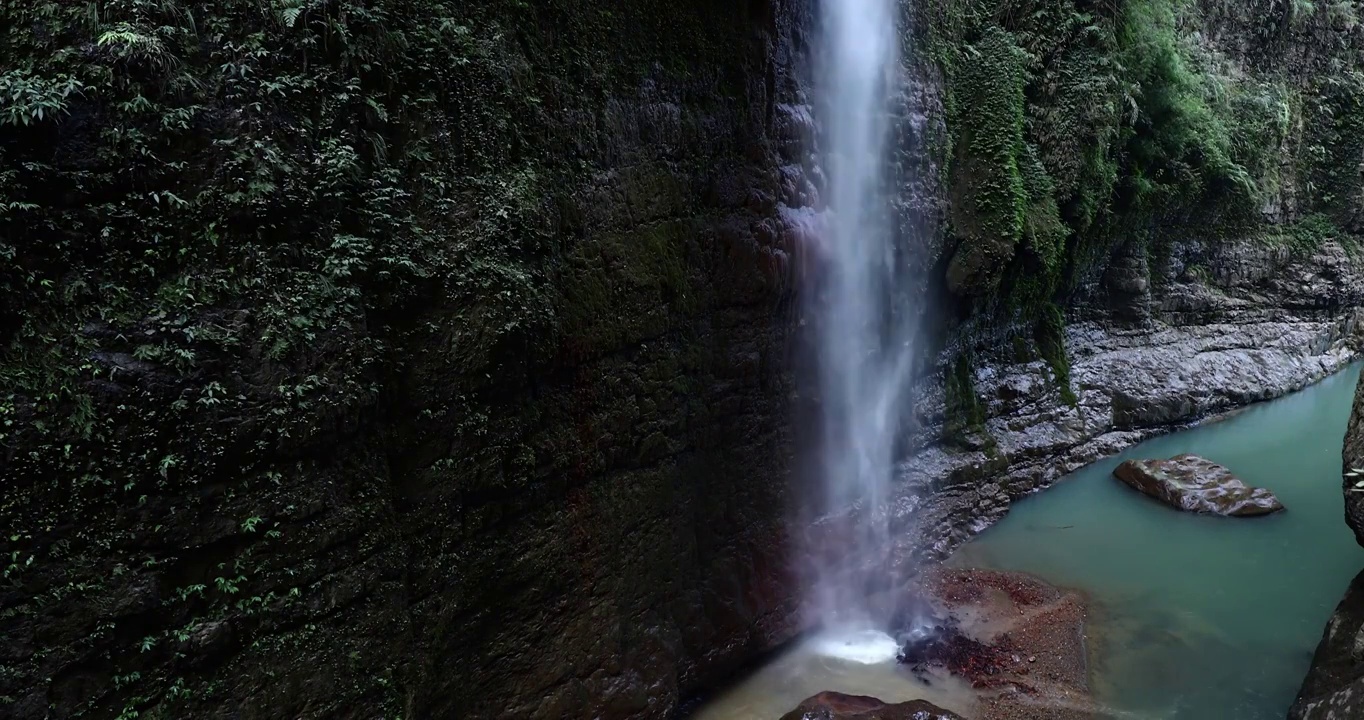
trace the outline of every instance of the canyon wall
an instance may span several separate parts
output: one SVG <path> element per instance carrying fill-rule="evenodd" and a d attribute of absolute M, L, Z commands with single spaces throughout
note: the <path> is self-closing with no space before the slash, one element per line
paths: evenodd
<path fill-rule="evenodd" d="M 1289 713 L 1290 720 L 1346 720 L 1364 714 L 1364 571 L 1353 579 L 1327 624 L 1314 654 L 1309 672 Z M 1364 378 L 1357 385 L 1352 412 L 1345 434 L 1342 452 L 1342 488 L 1346 522 L 1353 531 L 1360 545 L 1364 546 L 1364 497 L 1356 486 L 1362 478 L 1351 473 L 1364 466 Z"/>
<path fill-rule="evenodd" d="M 791 634 L 793 591 L 785 564 L 783 509 L 793 441 L 788 416 L 795 252 L 777 208 L 808 203 L 790 168 L 803 160 L 810 120 L 792 112 L 810 19 L 785 3 L 709 1 L 618 5 L 560 2 L 108 3 L 98 18 L 54 6 L 0 9 L 0 53 L 25 65 L 0 77 L 25 102 L 0 122 L 3 288 L 3 462 L 0 702 L 6 717 L 345 717 L 476 718 L 663 717 L 688 690 L 717 684 L 749 657 Z"/>
<path fill-rule="evenodd" d="M 1236 407 L 1293 391 L 1344 367 L 1360 350 L 1359 308 L 1364 301 L 1358 235 L 1362 188 L 1357 137 L 1361 32 L 1353 12 L 1272 1 L 1244 5 L 1205 0 L 1187 3 L 1125 3 L 1105 9 L 1064 3 L 1032 2 L 1029 12 L 985 12 L 972 3 L 929 3 L 926 46 L 944 69 L 949 144 L 944 291 L 937 299 L 948 319 L 937 374 L 922 387 L 917 451 L 904 466 L 902 513 L 914 557 L 939 557 L 1007 511 L 1009 504 L 1080 466 L 1149 437 Z M 986 176 L 1010 191 L 993 199 L 1001 241 L 985 253 L 960 228 L 980 225 L 957 214 L 982 203 L 977 183 Z M 1022 94 L 1003 94 L 986 79 L 1021 83 Z M 992 108 L 1004 96 L 1013 108 Z M 981 62 L 994 68 L 977 76 Z"/>
<path fill-rule="evenodd" d="M 663 717 L 797 630 L 785 516 L 802 478 L 802 416 L 819 402 L 796 380 L 805 358 L 797 288 L 819 265 L 808 234 L 823 182 L 807 78 L 815 20 L 804 0 L 647 2 L 610 7 L 581 1 L 140 3 L 85 8 L 44 5 L 0 9 L 0 54 L 20 60 L 0 74 L 0 94 L 15 98 L 0 124 L 0 289 L 13 301 L 0 308 L 0 549 L 7 567 L 0 588 L 0 702 L 16 717 Z M 902 230 L 916 240 L 926 346 L 904 490 L 906 557 L 938 556 L 1061 473 L 1147 435 L 1305 385 L 1353 357 L 1359 296 L 1360 30 L 1340 9 L 1281 2 L 927 2 L 905 4 L 907 62 L 895 84 Z"/>

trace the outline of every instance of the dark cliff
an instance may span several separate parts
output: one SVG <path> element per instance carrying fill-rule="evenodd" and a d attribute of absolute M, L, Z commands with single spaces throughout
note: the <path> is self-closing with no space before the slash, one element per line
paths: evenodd
<path fill-rule="evenodd" d="M 633 3 L 616 7 L 568 0 L 551 2 L 104 3 L 98 10 L 58 4 L 0 9 L 0 50 L 8 115 L 0 118 L 0 222 L 3 461 L 0 698 L 7 717 L 655 717 L 790 631 L 781 510 L 790 446 L 785 404 L 791 388 L 786 336 L 794 268 L 775 204 L 800 204 L 781 168 L 799 160 L 802 127 L 782 120 L 807 22 L 768 2 Z"/>
<path fill-rule="evenodd" d="M 1315 651 L 1308 674 L 1289 713 L 1290 720 L 1350 720 L 1364 716 L 1364 571 L 1354 578 L 1329 620 Z M 1360 545 L 1364 546 L 1364 495 L 1358 485 L 1364 478 L 1364 386 L 1362 377 L 1356 390 L 1353 407 L 1344 438 L 1342 453 L 1342 487 L 1345 521 L 1353 531 Z"/>
<path fill-rule="evenodd" d="M 795 630 L 784 521 L 805 396 L 797 391 L 803 222 L 819 202 L 818 133 L 804 81 L 814 18 L 803 0 L 643 2 L 610 7 L 579 1 L 112 2 L 97 5 L 41 4 L 0 10 L 0 278 L 0 382 L 0 548 L 7 566 L 0 589 L 0 700 L 18 717 L 661 717 Z M 1024 494 L 1098 454 L 1213 411 L 1283 393 L 1339 367 L 1353 354 L 1361 101 L 1358 24 L 1338 9 L 1283 2 L 929 2 L 905 4 L 907 59 L 897 97 L 902 228 L 916 244 L 924 312 L 931 322 L 907 491 L 915 494 L 911 552 L 943 552 Z"/>
<path fill-rule="evenodd" d="M 1357 163 L 1361 30 L 1353 7 L 1269 1 L 1248 3 L 1188 2 L 1069 3 L 925 3 L 925 52 L 941 70 L 947 128 L 943 185 L 947 190 L 938 306 L 944 325 L 941 374 L 923 385 L 918 420 L 921 450 L 905 468 L 906 523 L 926 534 L 916 551 L 938 556 L 1005 512 L 1012 501 L 1078 467 L 1150 436 L 1227 409 L 1287 393 L 1344 367 L 1359 349 L 1358 309 L 1364 300 L 1359 244 L 1362 178 Z"/>

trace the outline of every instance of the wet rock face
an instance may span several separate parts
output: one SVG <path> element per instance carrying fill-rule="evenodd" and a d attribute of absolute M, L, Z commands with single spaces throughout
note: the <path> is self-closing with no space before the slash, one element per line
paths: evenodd
<path fill-rule="evenodd" d="M 1315 652 L 1310 670 L 1289 713 L 1289 720 L 1355 720 L 1364 716 L 1364 571 L 1356 576 L 1328 623 Z"/>
<path fill-rule="evenodd" d="M 1346 431 L 1342 456 L 1343 470 L 1347 473 L 1357 469 L 1364 469 L 1364 377 L 1357 386 L 1352 412 Z M 1364 493 L 1355 491 L 1355 484 L 1364 478 L 1346 476 L 1344 480 L 1345 521 L 1354 532 L 1358 543 L 1364 546 Z"/>
<path fill-rule="evenodd" d="M 849 695 L 835 692 L 823 692 L 804 701 L 795 709 L 783 716 L 780 720 L 965 720 L 960 716 L 922 700 L 893 704 L 888 704 L 874 697 Z"/>
<path fill-rule="evenodd" d="M 564 63 L 559 56 L 594 57 L 606 42 L 627 42 L 646 53 L 661 52 L 658 32 L 625 26 L 619 33 L 599 27 L 597 8 L 575 3 L 513 10 L 506 2 L 468 4 L 475 35 L 498 26 L 483 16 L 525 15 L 524 28 L 479 56 L 535 85 L 553 111 L 507 117 L 525 143 L 526 174 L 554 178 L 553 193 L 527 192 L 535 229 L 497 231 L 488 240 L 508 247 L 508 255 L 543 255 L 544 274 L 528 282 L 554 321 L 522 333 L 501 313 L 496 296 L 523 297 L 501 280 L 504 268 L 485 268 L 486 292 L 434 279 L 429 300 L 404 309 L 402 318 L 371 318 L 385 364 L 341 375 L 374 384 L 361 405 L 337 404 L 331 389 L 317 389 L 315 409 L 325 420 L 307 437 L 255 445 L 264 416 L 163 412 L 185 391 L 185 379 L 128 353 L 98 353 L 100 394 L 140 419 L 109 452 L 161 457 L 168 449 L 149 428 L 197 437 L 205 425 L 228 427 L 226 442 L 211 453 L 185 453 L 183 465 L 213 468 L 183 480 L 175 470 L 140 502 L 109 492 L 109 501 L 76 508 L 67 496 L 35 493 L 33 506 L 15 506 L 6 483 L 5 530 L 37 536 L 18 548 L 34 565 L 18 583 L 0 588 L 0 717 L 112 717 L 135 706 L 146 717 L 666 718 L 681 697 L 717 683 L 754 655 L 791 636 L 797 594 L 789 573 L 784 508 L 792 443 L 787 400 L 793 390 L 788 344 L 797 264 L 810 238 L 786 230 L 777 207 L 812 201 L 818 188 L 802 172 L 809 113 L 774 110 L 802 105 L 799 37 L 813 25 L 798 2 L 659 4 L 666 33 L 685 17 L 726 41 L 708 42 L 704 69 L 669 73 L 651 62 L 602 78 L 610 68 Z M 197 379 L 289 375 L 259 359 L 214 356 Z M 29 448 L 0 446 L 0 474 L 7 483 L 32 483 L 47 475 L 6 464 Z M 490 107 L 461 104 L 462 122 L 474 137 Z M 342 366 L 353 360 L 323 341 L 309 352 Z M 449 236 L 450 253 L 481 232 L 471 226 Z M 569 171 L 535 164 L 571 155 Z M 553 237 L 533 251 L 512 238 Z M 452 209 L 451 225 L 465 225 L 463 198 Z M 602 57 L 614 67 L 622 63 L 608 44 Z M 48 510 L 63 521 L 40 531 Z"/>
<path fill-rule="evenodd" d="M 1259 516 L 1283 510 L 1285 508 L 1269 490 L 1247 486 L 1223 466 L 1192 454 L 1182 454 L 1166 460 L 1127 460 L 1114 469 L 1114 476 L 1128 485 L 1175 508 L 1191 512 L 1235 516 Z"/>
<path fill-rule="evenodd" d="M 1308 673 L 1289 714 L 1290 720 L 1353 720 L 1364 717 L 1364 571 L 1353 580 L 1328 622 L 1317 647 Z M 1345 473 L 1364 466 L 1364 376 L 1357 386 L 1352 412 L 1345 433 L 1341 464 Z M 1345 521 L 1353 531 L 1359 544 L 1364 545 L 1364 493 L 1353 492 L 1360 478 L 1346 475 L 1343 481 Z"/>
<path fill-rule="evenodd" d="M 1364 717 L 1364 571 L 1355 577 L 1329 620 L 1317 647 L 1308 673 L 1289 714 L 1290 720 L 1353 720 Z M 1357 387 L 1352 413 L 1345 434 L 1342 459 L 1345 472 L 1364 467 L 1364 377 Z M 1360 544 L 1364 546 L 1364 493 L 1352 492 L 1360 477 L 1347 477 L 1343 481 L 1345 519 Z"/>

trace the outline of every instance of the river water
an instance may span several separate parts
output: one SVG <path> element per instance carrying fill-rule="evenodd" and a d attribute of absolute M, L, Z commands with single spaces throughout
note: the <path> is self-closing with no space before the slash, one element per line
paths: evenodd
<path fill-rule="evenodd" d="M 1096 697 L 1126 717 L 1190 720 L 1283 718 L 1294 698 L 1326 622 L 1351 579 L 1364 565 L 1364 553 L 1344 523 L 1340 473 L 1342 444 L 1359 369 L 1358 365 L 1303 391 L 1247 409 L 1227 419 L 1149 441 L 1075 472 L 1055 487 L 1018 503 L 1004 520 L 956 552 L 950 564 L 1031 572 L 1053 583 L 1087 590 L 1095 604 L 1090 636 L 1098 645 L 1094 676 Z M 1140 494 L 1114 479 L 1110 473 L 1122 459 L 1168 457 L 1189 451 L 1227 466 L 1247 483 L 1273 490 L 1288 510 L 1262 518 L 1223 518 L 1178 512 Z"/>
<path fill-rule="evenodd" d="M 1081 589 L 1090 595 L 1093 691 L 1109 717 L 1130 720 L 1281 720 L 1292 702 L 1326 622 L 1352 577 L 1364 566 L 1364 555 L 1344 523 L 1339 473 L 1342 441 L 1359 365 L 1296 394 L 1252 407 L 1223 420 L 1148 441 L 1072 474 L 1051 489 L 1020 501 L 1005 519 L 957 551 L 949 564 L 1029 572 L 1058 585 Z M 874 695 L 890 702 L 923 697 L 970 717 L 973 702 L 968 688 L 947 681 L 921 686 L 892 662 L 860 663 L 856 647 L 841 658 L 814 639 L 800 642 L 698 711 L 698 720 L 775 720 L 805 697 L 824 690 Z M 1263 518 L 1223 518 L 1182 513 L 1137 493 L 1110 476 L 1113 468 L 1126 457 L 1165 457 L 1193 452 L 1228 466 L 1248 483 L 1272 489 L 1288 510 Z"/>

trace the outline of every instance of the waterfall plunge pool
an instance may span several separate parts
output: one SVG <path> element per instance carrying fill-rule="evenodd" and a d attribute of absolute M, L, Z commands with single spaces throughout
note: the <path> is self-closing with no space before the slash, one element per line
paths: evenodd
<path fill-rule="evenodd" d="M 1074 472 L 1054 487 L 1017 503 L 1006 518 L 958 550 L 947 564 L 1023 572 L 1088 594 L 1091 690 L 1105 717 L 1133 720 L 1282 720 L 1295 696 L 1326 622 L 1350 581 L 1364 564 L 1364 555 L 1344 523 L 1339 473 L 1342 442 L 1360 366 L 1356 366 L 1290 396 L 1252 406 L 1223 420 L 1156 438 Z M 889 702 L 922 698 L 972 718 L 975 698 L 966 683 L 940 678 L 926 686 L 891 660 L 871 664 L 821 651 L 819 637 L 798 642 L 693 715 L 698 720 L 776 720 L 808 696 L 827 690 L 876 696 Z M 1271 489 L 1288 509 L 1262 518 L 1226 518 L 1182 513 L 1136 492 L 1110 476 L 1123 459 L 1167 457 L 1186 452 L 1198 454 L 1227 466 L 1248 484 Z"/>

